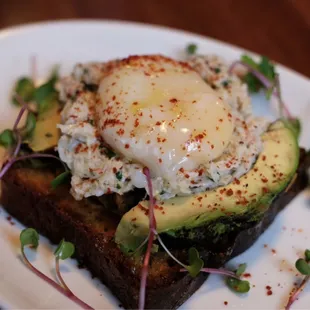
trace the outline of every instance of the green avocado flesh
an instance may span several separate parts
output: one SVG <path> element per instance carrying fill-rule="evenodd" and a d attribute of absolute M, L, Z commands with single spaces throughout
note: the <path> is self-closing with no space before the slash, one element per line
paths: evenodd
<path fill-rule="evenodd" d="M 284 190 L 294 175 L 298 166 L 299 158 L 299 150 L 298 143 L 294 135 L 280 120 L 269 127 L 268 131 L 262 135 L 263 149 L 252 169 L 238 180 L 234 181 L 226 186 L 184 197 L 178 197 L 156 203 L 155 211 L 158 233 L 167 233 L 173 235 L 184 229 L 188 230 L 203 226 L 209 226 L 213 223 L 218 224 L 216 220 L 240 216 L 250 215 L 252 219 L 259 219 L 269 206 L 278 193 Z M 116 243 L 125 251 L 131 251 L 137 248 L 149 234 L 149 225 L 148 210 L 149 202 L 144 200 L 125 214 L 118 225 L 115 237 Z"/>
<path fill-rule="evenodd" d="M 61 119 L 59 106 L 57 102 L 51 108 L 39 115 L 34 132 L 29 142 L 29 146 L 34 152 L 38 152 L 47 150 L 52 148 L 56 146 L 60 137 L 59 129 L 56 126 L 56 124 L 59 124 Z"/>

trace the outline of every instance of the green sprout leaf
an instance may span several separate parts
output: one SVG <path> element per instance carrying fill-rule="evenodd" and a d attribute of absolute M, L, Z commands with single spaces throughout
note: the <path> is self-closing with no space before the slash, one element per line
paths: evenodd
<path fill-rule="evenodd" d="M 235 273 L 236 273 L 236 274 L 239 278 L 245 271 L 247 267 L 247 264 L 245 263 L 241 264 L 240 264 L 238 268 Z"/>
<path fill-rule="evenodd" d="M 14 89 L 14 93 L 18 94 L 23 100 L 27 102 L 31 100 L 33 97 L 34 92 L 35 88 L 33 81 L 30 78 L 26 77 L 22 77 L 17 81 Z M 15 105 L 19 105 L 18 101 L 14 98 L 13 97 L 13 102 Z"/>
<path fill-rule="evenodd" d="M 300 136 L 301 130 L 302 129 L 300 120 L 297 118 L 293 118 L 295 119 L 284 119 L 285 126 L 292 131 L 292 132 L 296 138 L 298 140 Z"/>
<path fill-rule="evenodd" d="M 298 271 L 302 274 L 308 276 L 310 275 L 310 267 L 305 259 L 300 258 L 300 259 L 297 260 L 295 266 Z"/>
<path fill-rule="evenodd" d="M 238 293 L 245 293 L 249 292 L 250 288 L 250 283 L 247 281 L 242 280 L 233 278 L 232 277 L 228 277 L 226 281 L 227 285 L 234 291 Z"/>
<path fill-rule="evenodd" d="M 65 171 L 57 176 L 51 183 L 51 187 L 54 189 L 55 189 L 59 186 L 63 184 L 65 184 L 69 182 L 71 176 L 71 172 L 69 171 Z"/>
<path fill-rule="evenodd" d="M 253 68 L 254 69 L 258 69 L 258 65 L 253 59 L 253 58 L 247 55 L 242 55 L 241 57 L 241 61 L 246 64 Z"/>
<path fill-rule="evenodd" d="M 265 75 L 268 79 L 272 81 L 274 80 L 276 75 L 275 71 L 275 67 L 269 59 L 268 57 L 263 56 L 262 55 L 260 64 L 258 65 L 259 71 Z"/>
<path fill-rule="evenodd" d="M 202 268 L 203 268 L 204 264 L 203 260 L 200 258 L 199 253 L 195 248 L 190 248 L 189 251 L 189 263 L 190 265 L 186 267 L 189 273 L 192 277 L 196 277 L 199 273 Z"/>
<path fill-rule="evenodd" d="M 192 55 L 196 53 L 197 52 L 197 48 L 198 48 L 196 44 L 190 43 L 192 44 L 189 44 L 186 48 L 186 52 L 190 55 Z"/>
<path fill-rule="evenodd" d="M 59 66 L 56 66 L 51 75 L 48 81 L 39 87 L 35 89 L 33 96 L 35 101 L 37 105 L 39 114 L 49 109 L 57 99 L 57 92 L 55 88 L 55 85 L 59 77 L 58 73 L 59 69 Z"/>
<path fill-rule="evenodd" d="M 35 229 L 31 228 L 25 228 L 20 234 L 20 238 L 21 246 L 23 247 L 27 245 L 29 245 L 35 248 L 37 248 L 39 244 L 39 235 Z"/>
<path fill-rule="evenodd" d="M 22 131 L 22 134 L 23 138 L 27 138 L 31 137 L 35 129 L 36 125 L 36 119 L 35 115 L 31 112 L 29 112 L 27 116 L 27 118 L 25 126 Z"/>
<path fill-rule="evenodd" d="M 12 146 L 15 142 L 15 139 L 13 131 L 9 129 L 5 129 L 0 135 L 0 145 L 1 145 L 7 148 L 8 147 Z"/>
<path fill-rule="evenodd" d="M 122 179 L 122 172 L 121 171 L 117 171 L 116 173 L 116 177 L 120 182 Z"/>
<path fill-rule="evenodd" d="M 63 239 L 62 239 L 55 251 L 54 254 L 56 257 L 62 260 L 64 260 L 70 257 L 74 254 L 75 248 L 75 247 L 71 242 L 67 242 Z"/>
<path fill-rule="evenodd" d="M 308 248 L 305 252 L 305 258 L 306 262 L 310 262 L 310 251 Z"/>
<path fill-rule="evenodd" d="M 259 71 L 261 73 L 268 79 L 272 82 L 275 81 L 275 76 L 276 76 L 274 64 L 266 57 L 262 55 L 260 62 L 256 62 L 253 58 L 247 55 L 243 55 L 242 57 L 241 55 L 241 61 L 249 66 L 255 70 Z M 253 74 L 249 72 L 243 78 L 243 80 L 247 85 L 250 92 L 254 93 L 258 92 L 261 88 L 264 88 L 264 86 Z M 268 89 L 266 93 L 266 96 L 269 100 L 273 91 L 273 87 L 272 89 Z"/>
<path fill-rule="evenodd" d="M 57 98 L 57 94 L 54 88 L 54 85 L 49 82 L 47 82 L 35 90 L 34 95 L 34 99 L 37 104 L 39 114 L 43 113 L 51 107 Z"/>

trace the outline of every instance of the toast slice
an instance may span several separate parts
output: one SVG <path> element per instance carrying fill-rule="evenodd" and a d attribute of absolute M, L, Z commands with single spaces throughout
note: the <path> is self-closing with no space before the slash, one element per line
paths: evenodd
<path fill-rule="evenodd" d="M 114 235 L 120 216 L 109 212 L 97 201 L 86 200 L 76 201 L 69 193 L 69 188 L 64 185 L 52 191 L 50 184 L 56 174 L 55 170 L 40 168 L 20 167 L 14 166 L 5 176 L 2 182 L 2 189 L 1 204 L 10 214 L 27 226 L 35 228 L 42 234 L 48 237 L 53 243 L 57 243 L 63 238 L 75 244 L 76 248 L 76 258 L 104 283 L 121 302 L 125 308 L 138 308 L 138 303 L 141 267 L 142 257 L 125 256 L 114 242 Z M 223 244 L 217 249 L 208 250 L 204 247 L 198 249 L 207 267 L 220 267 L 228 260 L 249 248 L 271 223 L 277 214 L 302 190 L 306 187 L 308 181 L 306 171 L 310 164 L 310 156 L 301 150 L 300 162 L 295 181 L 275 199 L 261 221 L 254 223 L 232 235 L 224 236 L 225 244 L 223 249 Z M 194 279 L 188 274 L 179 272 L 180 266 L 176 265 L 163 251 L 152 254 L 147 285 L 146 308 L 151 309 L 175 309 L 187 300 L 203 283 L 209 275 L 201 273 Z M 188 249 L 173 249 L 175 255 L 186 263 Z"/>

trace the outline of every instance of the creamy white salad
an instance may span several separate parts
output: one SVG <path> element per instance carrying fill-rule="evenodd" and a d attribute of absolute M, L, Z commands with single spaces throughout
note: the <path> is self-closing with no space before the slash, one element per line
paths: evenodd
<path fill-rule="evenodd" d="M 228 73 L 228 65 L 219 56 L 191 56 L 183 63 L 158 55 L 153 56 L 132 56 L 125 59 L 102 63 L 77 64 L 71 75 L 61 79 L 57 86 L 60 98 L 65 104 L 62 114 L 62 123 L 58 125 L 62 134 L 58 144 L 58 149 L 61 160 L 65 162 L 72 171 L 71 193 L 78 201 L 84 197 L 97 196 L 112 192 L 123 194 L 135 188 L 147 188 L 143 167 L 147 166 L 151 171 L 154 196 L 158 199 L 168 199 L 175 196 L 188 195 L 228 184 L 248 172 L 262 150 L 261 134 L 267 129 L 268 123 L 265 119 L 258 118 L 252 115 L 251 101 L 247 88 L 236 75 Z"/>

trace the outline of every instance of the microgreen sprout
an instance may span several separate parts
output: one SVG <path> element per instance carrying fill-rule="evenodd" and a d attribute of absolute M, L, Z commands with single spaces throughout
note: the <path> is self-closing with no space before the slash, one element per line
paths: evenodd
<path fill-rule="evenodd" d="M 15 139 L 13 131 L 9 129 L 5 129 L 0 135 L 0 145 L 4 146 L 6 148 L 11 147 L 16 142 Z"/>
<path fill-rule="evenodd" d="M 275 70 L 274 66 L 267 57 L 262 57 L 260 63 L 256 63 L 251 57 L 246 55 L 242 56 L 240 61 L 237 61 L 232 64 L 229 70 L 231 74 L 237 65 L 241 65 L 245 67 L 249 72 L 243 77 L 243 81 L 247 84 L 250 92 L 256 92 L 264 87 L 267 99 L 270 99 L 271 95 L 273 95 L 278 99 L 279 105 L 279 111 L 280 117 L 284 123 L 286 127 L 290 129 L 298 140 L 301 130 L 301 125 L 300 121 L 292 116 L 284 102 L 282 98 L 279 75 Z"/>
<path fill-rule="evenodd" d="M 34 90 L 35 90 L 34 82 L 28 77 L 22 77 L 16 82 L 14 90 L 14 93 L 19 95 L 23 100 L 27 102 L 33 99 Z M 15 98 L 17 97 L 13 96 L 13 103 L 16 105 L 20 105 L 20 102 Z"/>
<path fill-rule="evenodd" d="M 69 242 L 67 242 L 63 239 L 62 239 L 55 251 L 54 254 L 55 258 L 56 272 L 58 279 L 62 285 L 66 290 L 71 292 L 70 290 L 65 283 L 61 275 L 59 265 L 59 259 L 64 260 L 71 257 L 74 254 L 75 248 L 73 244 Z"/>
<path fill-rule="evenodd" d="M 188 44 L 186 48 L 186 50 L 187 54 L 192 55 L 196 53 L 198 48 L 198 46 L 196 44 L 192 43 L 190 44 Z"/>
<path fill-rule="evenodd" d="M 13 149 L 9 157 L 4 165 L 0 171 L 0 181 L 14 163 L 24 160 L 28 159 L 39 158 L 50 158 L 55 159 L 61 162 L 66 172 L 68 170 L 65 164 L 61 161 L 59 157 L 51 154 L 37 153 L 33 153 L 25 155 L 18 156 L 21 146 L 23 139 L 29 138 L 32 134 L 36 126 L 36 118 L 34 114 L 29 109 L 28 105 L 19 95 L 15 95 L 16 99 L 22 107 L 19 112 L 13 126 L 13 130 L 7 129 L 0 133 L 0 145 Z M 21 128 L 18 127 L 23 115 L 26 111 L 28 109 L 28 114 L 25 126 Z M 64 177 L 60 178 L 63 182 Z M 60 181 L 55 181 L 56 184 Z"/>
<path fill-rule="evenodd" d="M 59 186 L 66 183 L 70 180 L 71 174 L 71 172 L 69 171 L 64 171 L 64 172 L 58 175 L 51 183 L 51 187 L 54 189 L 55 189 Z"/>
<path fill-rule="evenodd" d="M 180 265 L 184 267 L 185 268 L 180 269 L 181 272 L 189 272 L 189 274 L 193 277 L 195 277 L 201 272 L 212 274 L 217 274 L 229 276 L 234 277 L 236 277 L 235 273 L 231 271 L 223 269 L 209 268 L 204 268 L 204 263 L 202 259 L 201 259 L 198 251 L 194 248 L 190 248 L 189 251 L 189 265 L 185 265 L 181 263 L 179 263 Z"/>
<path fill-rule="evenodd" d="M 250 288 L 250 284 L 249 282 L 245 280 L 237 279 L 234 277 L 228 277 L 226 281 L 227 285 L 234 291 L 238 293 L 245 293 L 249 292 Z"/>
<path fill-rule="evenodd" d="M 241 275 L 245 272 L 247 266 L 244 262 L 242 265 L 241 263 L 235 272 L 234 276 L 230 276 L 226 279 L 226 283 L 230 289 L 237 293 L 245 293 L 249 292 L 250 288 L 250 284 L 249 281 L 244 280 L 240 279 Z"/>
<path fill-rule="evenodd" d="M 189 266 L 186 267 L 187 270 L 192 277 L 196 277 L 202 269 L 204 265 L 204 263 L 202 259 L 200 258 L 199 253 L 195 248 L 190 248 L 189 251 Z"/>
<path fill-rule="evenodd" d="M 245 271 L 247 267 L 247 264 L 243 263 L 242 265 L 241 263 L 235 273 L 239 278 Z"/>
<path fill-rule="evenodd" d="M 179 269 L 182 272 L 188 272 L 192 277 L 196 277 L 201 272 L 216 274 L 227 276 L 227 283 L 230 288 L 239 293 L 247 293 L 250 289 L 250 285 L 248 281 L 244 281 L 240 279 L 241 274 L 246 270 L 246 264 L 241 264 L 236 272 L 228 270 L 222 268 L 218 269 L 214 268 L 204 268 L 204 263 L 200 256 L 196 248 L 189 248 L 189 265 L 186 265 L 176 258 L 166 246 L 156 229 L 156 221 L 154 213 L 154 208 L 155 200 L 153 196 L 152 183 L 149 169 L 145 167 L 143 171 L 146 177 L 149 195 L 149 208 L 148 212 L 149 220 L 149 233 L 147 237 L 132 254 L 139 252 L 147 243 L 147 246 L 143 262 L 140 284 L 139 303 L 139 310 L 144 309 L 145 302 L 146 286 L 150 256 L 153 251 L 154 247 L 153 243 L 156 238 L 167 254 L 178 264 L 184 268 Z"/>
<path fill-rule="evenodd" d="M 305 258 L 300 258 L 296 261 L 295 266 L 296 268 L 304 277 L 301 283 L 294 293 L 291 295 L 285 308 L 285 310 L 289 310 L 292 305 L 297 299 L 301 292 L 303 291 L 307 284 L 310 280 L 310 264 L 309 266 L 310 260 L 310 249 L 306 249 L 304 254 Z"/>
<path fill-rule="evenodd" d="M 27 267 L 33 272 L 40 278 L 49 284 L 58 291 L 84 309 L 94 309 L 81 300 L 76 296 L 72 292 L 67 286 L 63 280 L 60 273 L 59 266 L 59 259 L 63 260 L 69 257 L 71 257 L 74 252 L 74 246 L 72 243 L 62 240 L 54 253 L 56 258 L 56 273 L 61 285 L 56 282 L 44 274 L 31 264 L 26 255 L 24 250 L 27 245 L 35 249 L 39 246 L 39 236 L 36 230 L 32 228 L 25 228 L 20 234 L 21 251 L 23 259 Z"/>

